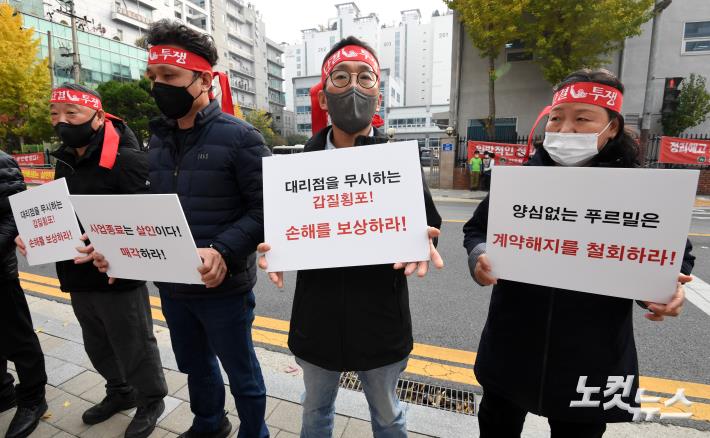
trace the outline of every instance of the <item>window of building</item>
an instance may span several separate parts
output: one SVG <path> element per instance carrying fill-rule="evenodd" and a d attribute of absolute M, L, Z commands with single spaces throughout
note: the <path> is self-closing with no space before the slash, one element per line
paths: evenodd
<path fill-rule="evenodd" d="M 710 54 L 710 21 L 704 21 L 700 22 L 685 22 L 683 40 L 682 53 L 687 54 Z"/>
<path fill-rule="evenodd" d="M 297 124 L 297 129 L 300 131 L 309 131 L 312 129 L 312 125 L 310 124 Z"/>
<path fill-rule="evenodd" d="M 308 96 L 310 95 L 310 91 L 309 88 L 297 88 L 296 91 L 296 95 L 297 97 Z"/>

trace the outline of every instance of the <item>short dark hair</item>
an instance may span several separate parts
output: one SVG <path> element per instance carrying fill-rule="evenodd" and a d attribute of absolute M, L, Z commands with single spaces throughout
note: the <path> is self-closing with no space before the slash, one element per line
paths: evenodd
<path fill-rule="evenodd" d="M 212 66 L 216 65 L 219 56 L 213 39 L 210 35 L 198 32 L 177 21 L 172 21 L 167 19 L 163 19 L 155 22 L 151 25 L 146 38 L 147 43 L 152 46 L 159 45 L 174 45 L 194 53 L 206 59 Z"/>
<path fill-rule="evenodd" d="M 615 119 L 619 122 L 619 130 L 617 134 L 602 150 L 597 158 L 599 162 L 605 163 L 617 161 L 627 167 L 634 167 L 639 165 L 639 148 L 633 132 L 625 127 L 624 118 L 621 114 L 609 109 L 605 109 L 611 121 Z M 625 89 L 623 84 L 614 73 L 605 69 L 593 69 L 584 68 L 576 71 L 570 74 L 552 89 L 555 93 L 565 86 L 580 82 L 593 82 L 609 86 L 615 88 L 623 95 Z"/>
<path fill-rule="evenodd" d="M 100 99 L 101 99 L 101 97 L 100 93 L 83 85 L 72 83 L 66 82 L 62 84 L 59 88 L 65 88 L 93 95 Z"/>
<path fill-rule="evenodd" d="M 379 65 L 379 60 L 377 56 L 376 51 L 367 43 L 353 36 L 348 36 L 335 44 L 325 56 L 323 60 L 322 65 L 335 53 L 339 50 L 349 45 L 353 45 L 361 47 L 366 49 L 372 54 Z"/>

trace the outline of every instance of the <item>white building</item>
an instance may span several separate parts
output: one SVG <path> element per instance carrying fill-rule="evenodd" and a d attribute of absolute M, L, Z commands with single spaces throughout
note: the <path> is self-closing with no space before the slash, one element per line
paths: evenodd
<path fill-rule="evenodd" d="M 426 119 L 431 120 L 433 107 L 437 108 L 435 112 L 447 112 L 450 97 L 453 14 L 448 10 L 443 16 L 437 12 L 425 23 L 419 10 L 406 10 L 401 12 L 401 21 L 395 25 L 383 25 L 376 14 L 362 14 L 355 2 L 335 4 L 337 16 L 330 19 L 326 25 L 302 30 L 302 42 L 284 46 L 286 107 L 295 109 L 297 120 L 297 131 L 304 134 L 310 132 L 310 114 L 305 121 L 305 105 L 311 105 L 305 90 L 308 84 L 314 84 L 313 77 L 320 77 L 321 65 L 326 54 L 335 43 L 348 36 L 354 36 L 368 43 L 376 50 L 382 69 L 388 71 L 383 92 L 385 102 L 383 118 L 387 121 L 390 116 L 387 110 L 392 107 L 411 107 L 406 118 Z M 440 134 L 430 129 L 429 136 L 436 137 Z M 419 138 L 425 141 L 426 136 Z"/>
<path fill-rule="evenodd" d="M 266 37 L 265 26 L 259 13 L 251 3 L 247 4 L 242 0 L 114 0 L 110 1 L 74 0 L 76 16 L 86 17 L 88 24 L 82 24 L 83 30 L 134 45 L 142 44 L 141 40 L 152 22 L 166 18 L 180 21 L 195 31 L 212 34 L 220 57 L 214 70 L 229 72 L 233 96 L 245 112 L 255 109 L 261 109 L 271 113 L 274 121 L 284 108 L 282 48 Z M 55 21 L 69 21 L 68 17 L 56 12 L 60 5 L 59 0 L 44 0 L 44 15 Z"/>

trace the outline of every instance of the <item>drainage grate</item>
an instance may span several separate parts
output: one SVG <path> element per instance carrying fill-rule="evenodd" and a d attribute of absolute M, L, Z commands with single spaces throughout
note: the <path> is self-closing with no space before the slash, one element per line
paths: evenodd
<path fill-rule="evenodd" d="M 399 379 L 397 385 L 396 391 L 398 396 L 401 401 L 409 403 L 467 415 L 474 415 L 475 409 L 475 398 L 473 392 L 454 389 L 426 383 L 403 379 Z M 345 372 L 341 374 L 339 386 L 342 388 L 362 392 L 362 384 L 355 372 Z"/>

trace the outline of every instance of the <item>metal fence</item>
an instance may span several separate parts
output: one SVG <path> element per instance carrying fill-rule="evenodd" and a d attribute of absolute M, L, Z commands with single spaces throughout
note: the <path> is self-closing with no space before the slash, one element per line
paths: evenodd
<path fill-rule="evenodd" d="M 710 169 L 710 163 L 701 165 L 687 164 L 677 164 L 659 163 L 661 136 L 652 136 L 648 142 L 643 167 L 658 168 L 681 169 L 685 168 L 696 169 Z M 710 134 L 694 134 L 686 135 L 682 134 L 677 137 L 679 138 L 693 140 L 710 140 Z"/>
<path fill-rule="evenodd" d="M 643 167 L 658 168 L 681 168 L 704 169 L 710 169 L 710 163 L 701 165 L 695 165 L 659 163 L 661 136 L 654 136 L 649 139 L 643 164 Z M 458 140 L 456 152 L 456 167 L 465 167 L 467 162 L 467 143 L 468 139 L 463 137 Z M 476 141 L 480 141 L 515 144 L 527 144 L 529 136 L 523 136 L 489 139 L 476 139 Z M 680 134 L 678 138 L 693 140 L 710 140 L 710 134 Z M 533 143 L 542 142 L 545 136 L 537 135 L 533 137 Z"/>

